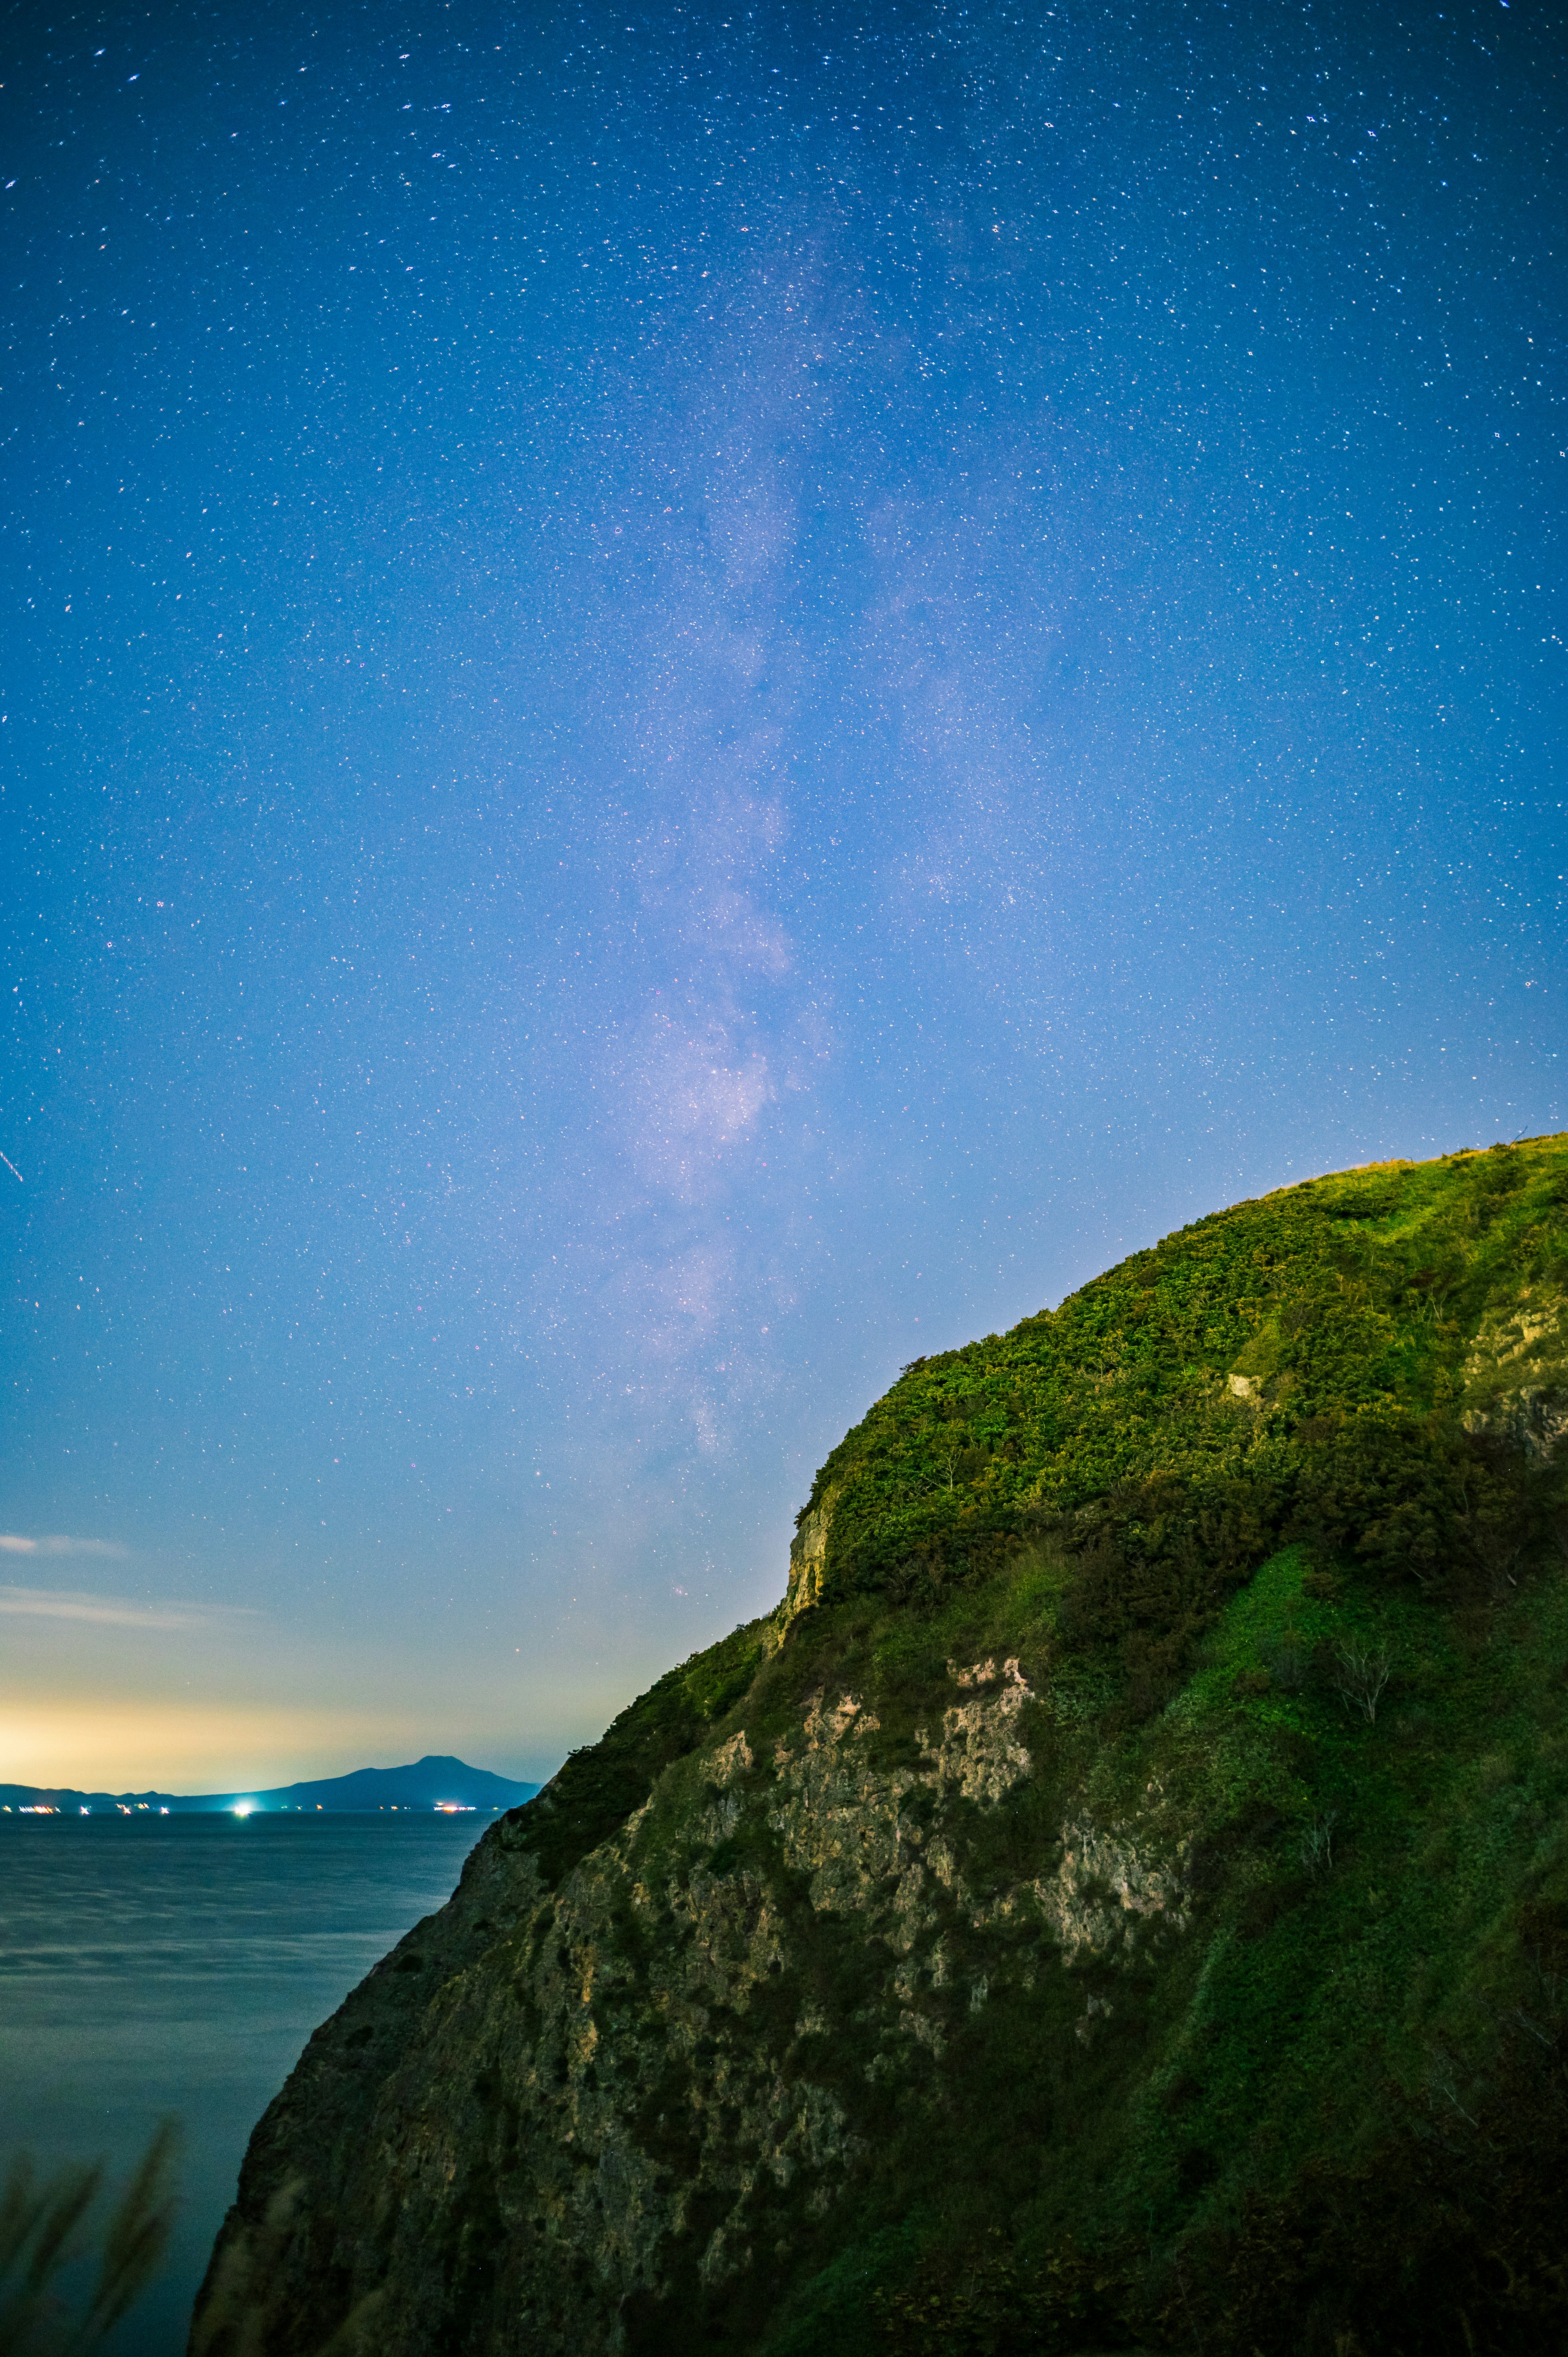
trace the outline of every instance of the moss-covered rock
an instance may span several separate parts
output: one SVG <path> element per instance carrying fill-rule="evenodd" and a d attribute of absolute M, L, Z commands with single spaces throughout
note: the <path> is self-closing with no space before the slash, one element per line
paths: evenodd
<path fill-rule="evenodd" d="M 1560 2187 L 1568 2154 L 1568 1613 L 1567 1138 L 1312 1181 L 1197 1223 L 1004 1335 L 913 1365 L 832 1455 L 805 1505 L 780 1610 L 671 1672 L 477 1846 L 452 1902 L 406 1938 L 319 2032 L 257 2130 L 199 2312 L 194 2346 L 214 2357 L 308 2357 L 338 2332 L 398 2357 L 913 2351 L 1534 2352 L 1568 2344 Z"/>

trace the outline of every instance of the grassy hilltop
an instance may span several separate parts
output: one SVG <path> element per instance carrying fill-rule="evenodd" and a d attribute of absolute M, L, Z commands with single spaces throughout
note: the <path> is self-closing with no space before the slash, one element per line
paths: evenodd
<path fill-rule="evenodd" d="M 786 1606 L 668 1674 L 481 1846 L 461 1891 L 322 2030 L 253 2143 L 226 2245 L 231 2293 L 267 2244 L 264 2351 L 302 2352 L 365 2298 L 388 2352 L 1531 2352 L 1568 2344 L 1568 1138 L 1314 1180 L 1197 1222 L 1007 1333 L 914 1364 L 829 1457 L 802 1513 Z M 285 2260 L 262 2222 L 285 2183 L 301 2209 Z"/>

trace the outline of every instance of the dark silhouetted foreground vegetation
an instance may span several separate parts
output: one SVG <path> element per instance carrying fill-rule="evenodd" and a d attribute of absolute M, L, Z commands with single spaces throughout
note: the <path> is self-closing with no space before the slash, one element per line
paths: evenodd
<path fill-rule="evenodd" d="M 72 2166 L 40 2179 L 26 2157 L 15 2161 L 0 2191 L 0 2357 L 70 2357 L 101 2345 L 156 2277 L 171 2232 L 175 2205 L 173 2165 L 178 2135 L 172 2121 L 157 2129 L 145 2157 L 105 2221 L 93 2231 L 92 2215 L 104 2184 L 102 2165 Z M 91 2260 L 86 2288 L 77 2299 L 67 2297 L 64 2283 Z"/>

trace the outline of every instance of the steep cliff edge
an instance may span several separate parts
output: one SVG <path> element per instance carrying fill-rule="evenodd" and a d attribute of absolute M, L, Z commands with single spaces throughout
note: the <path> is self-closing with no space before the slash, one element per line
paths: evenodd
<path fill-rule="evenodd" d="M 1534 2351 L 1568 2341 L 1558 2190 L 1568 2155 L 1568 1138 L 1316 1180 L 1197 1223 L 1006 1334 L 914 1365 L 831 1456 L 804 1510 L 780 1609 L 671 1673 L 476 1847 L 453 1900 L 405 1939 L 318 2032 L 256 2131 L 197 2315 L 201 2357 L 310 2357 L 332 2342 L 411 2357 L 961 2350 Z"/>

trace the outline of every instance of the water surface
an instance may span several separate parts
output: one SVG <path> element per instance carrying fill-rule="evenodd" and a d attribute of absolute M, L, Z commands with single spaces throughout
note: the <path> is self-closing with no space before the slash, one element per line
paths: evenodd
<path fill-rule="evenodd" d="M 451 1894 L 467 1852 L 491 1817 L 399 1813 L 0 1819 L 0 2169 L 22 2148 L 45 2164 L 104 2157 L 122 2180 L 164 2115 L 177 2114 L 184 2131 L 180 2217 L 166 2275 L 108 2344 L 117 2357 L 177 2357 L 214 2234 L 231 2199 L 248 2134 L 317 2027 L 397 1938 Z"/>

